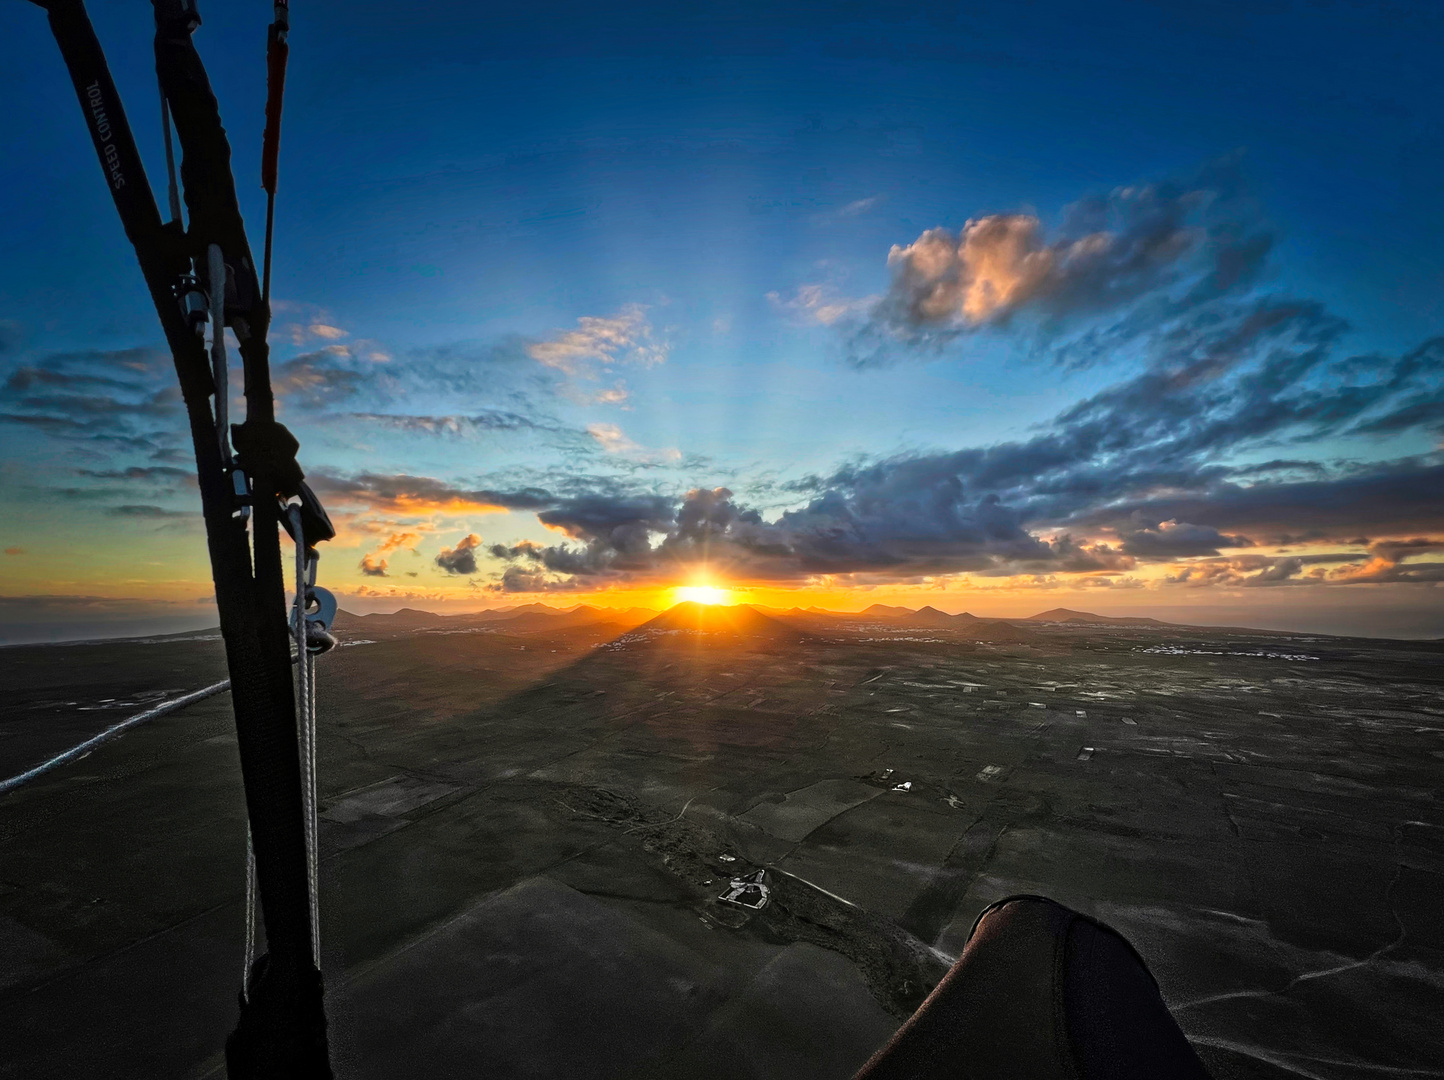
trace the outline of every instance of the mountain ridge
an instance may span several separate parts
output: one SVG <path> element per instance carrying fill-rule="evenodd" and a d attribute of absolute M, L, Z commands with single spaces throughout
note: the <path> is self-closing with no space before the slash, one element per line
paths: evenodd
<path fill-rule="evenodd" d="M 1201 629 L 1217 631 L 1247 631 L 1261 633 L 1289 633 L 1284 631 L 1234 626 L 1198 626 L 1139 616 L 1106 615 L 1060 607 L 1021 617 L 980 617 L 966 611 L 953 615 L 927 604 L 917 610 L 895 605 L 875 604 L 860 611 L 836 611 L 815 605 L 783 609 L 754 604 L 704 605 L 686 601 L 660 611 L 648 607 L 612 608 L 580 604 L 565 609 L 537 602 L 528 604 L 445 615 L 406 606 L 395 611 L 360 614 L 343 609 L 338 612 L 339 628 L 355 633 L 368 629 L 395 631 L 435 628 L 456 628 L 491 624 L 518 631 L 606 622 L 641 624 L 689 603 L 694 608 L 745 608 L 779 624 L 795 623 L 804 628 L 811 622 L 819 628 L 828 623 L 874 620 L 900 626 L 957 631 L 981 629 L 1000 636 L 1002 623 L 1026 632 L 1039 625 Z"/>

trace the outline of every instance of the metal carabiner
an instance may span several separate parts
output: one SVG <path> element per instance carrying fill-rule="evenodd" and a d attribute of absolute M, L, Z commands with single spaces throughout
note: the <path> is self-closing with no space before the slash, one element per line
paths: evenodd
<path fill-rule="evenodd" d="M 313 655 L 320 655 L 336 647 L 339 641 L 329 632 L 335 618 L 338 606 L 335 596 L 327 589 L 307 584 L 305 610 L 307 652 Z M 293 635 L 296 628 L 296 612 L 293 606 L 290 623 Z"/>

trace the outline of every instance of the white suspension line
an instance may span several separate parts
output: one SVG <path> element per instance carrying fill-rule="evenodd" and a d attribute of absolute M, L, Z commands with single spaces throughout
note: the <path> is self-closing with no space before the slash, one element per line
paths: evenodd
<path fill-rule="evenodd" d="M 20 774 L 0 782 L 0 795 L 8 792 L 60 766 L 83 757 L 95 748 L 137 726 L 229 689 L 231 680 L 225 680 L 178 698 L 173 699 L 146 711 L 132 716 L 106 729 L 99 734 Z"/>
<path fill-rule="evenodd" d="M 304 823 L 313 960 L 319 971 L 320 964 L 318 873 L 318 841 L 315 754 L 315 693 L 314 688 L 315 658 L 308 648 L 308 625 L 306 614 L 308 603 L 308 560 L 299 506 L 290 506 L 287 511 L 290 520 L 295 548 L 295 620 L 294 633 L 298 654 L 298 708 L 300 722 L 299 741 Z"/>

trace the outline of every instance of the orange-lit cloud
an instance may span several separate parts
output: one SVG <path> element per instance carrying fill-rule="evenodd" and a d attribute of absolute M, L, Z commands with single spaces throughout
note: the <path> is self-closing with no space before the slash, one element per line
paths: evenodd
<path fill-rule="evenodd" d="M 465 536 L 451 548 L 443 548 L 435 558 L 435 564 L 449 574 L 460 575 L 471 575 L 477 573 L 478 569 L 476 554 L 482 543 L 480 536 L 473 533 Z"/>
<path fill-rule="evenodd" d="M 389 562 L 384 556 L 400 549 L 408 549 L 416 554 L 416 545 L 421 539 L 420 532 L 404 531 L 394 533 L 379 545 L 374 552 L 364 554 L 358 567 L 364 575 L 371 577 L 388 577 Z"/>
<path fill-rule="evenodd" d="M 415 590 L 391 587 L 379 587 L 363 584 L 345 590 L 348 595 L 371 599 L 380 599 L 406 601 L 422 601 L 443 602 L 456 599 L 451 595 L 441 590 Z"/>
<path fill-rule="evenodd" d="M 359 566 L 361 572 L 368 576 L 383 577 L 388 576 L 389 561 L 372 553 L 368 553 L 362 556 Z"/>
<path fill-rule="evenodd" d="M 1383 541 L 1370 545 L 1370 558 L 1361 564 L 1341 566 L 1328 574 L 1329 579 L 1334 582 L 1347 584 L 1426 583 L 1444 582 L 1444 561 L 1406 562 L 1419 555 L 1444 552 L 1444 539 L 1415 538 L 1407 540 Z"/>
<path fill-rule="evenodd" d="M 309 305 L 286 304 L 278 302 L 275 306 L 277 313 L 290 311 L 297 320 L 286 325 L 286 332 L 293 344 L 299 347 L 315 339 L 334 342 L 349 336 L 349 332 L 333 323 L 325 312 Z"/>
<path fill-rule="evenodd" d="M 420 533 L 409 531 L 394 533 L 378 547 L 377 554 L 386 554 L 403 548 L 415 551 L 416 544 L 420 539 Z"/>

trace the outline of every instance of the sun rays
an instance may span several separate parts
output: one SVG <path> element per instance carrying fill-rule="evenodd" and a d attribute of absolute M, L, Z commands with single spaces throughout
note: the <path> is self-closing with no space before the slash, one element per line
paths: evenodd
<path fill-rule="evenodd" d="M 674 603 L 685 602 L 692 602 L 705 605 L 728 605 L 735 602 L 732 591 L 730 590 L 708 585 L 677 586 L 671 590 Z"/>

